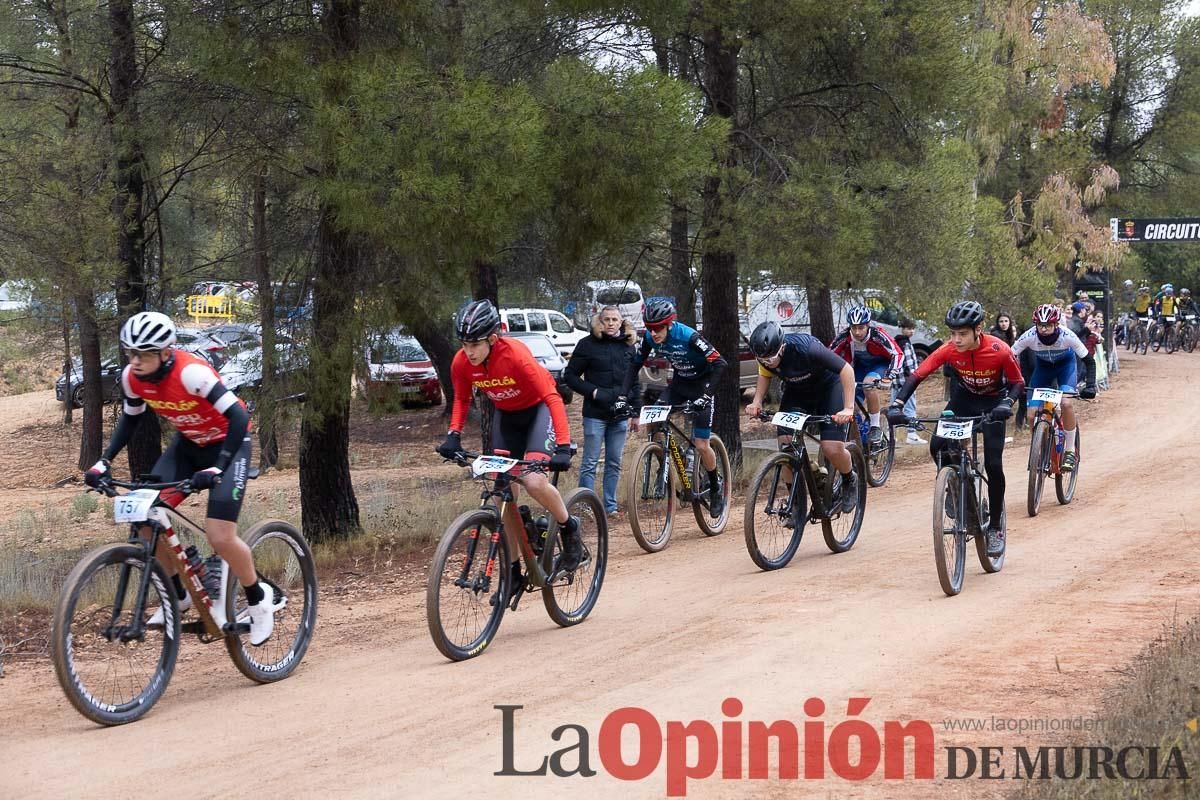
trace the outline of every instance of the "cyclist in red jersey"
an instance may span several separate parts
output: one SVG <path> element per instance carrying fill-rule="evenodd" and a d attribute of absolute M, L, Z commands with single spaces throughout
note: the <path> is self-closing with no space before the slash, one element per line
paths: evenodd
<path fill-rule="evenodd" d="M 565 407 L 549 372 L 537 361 L 523 343 L 499 336 L 500 316 L 494 305 L 486 299 L 464 305 L 456 317 L 456 332 L 463 346 L 450 365 L 455 397 L 447 439 L 435 450 L 445 458 L 453 458 L 462 451 L 461 435 L 474 389 L 486 394 L 495 406 L 492 422 L 491 450 L 505 450 L 512 459 L 548 460 L 551 470 L 567 470 L 572 453 Z M 585 556 L 578 518 L 569 516 L 560 492 L 542 472 L 528 472 L 519 479 L 534 499 L 550 512 L 564 533 L 564 548 L 558 567 L 569 572 L 576 569 Z M 525 530 L 516 502 L 508 505 L 505 527 L 513 559 L 511 567 L 514 579 L 509 583 L 515 593 L 522 585 L 517 536 Z M 518 490 L 515 484 L 512 488 L 515 498 Z"/>
<path fill-rule="evenodd" d="M 990 415 L 990 420 L 982 423 L 984 443 L 984 464 L 987 475 L 991 517 L 987 534 L 987 552 L 992 557 L 1002 555 L 1005 546 L 1004 509 L 1005 480 L 1002 461 L 1005 436 L 1005 421 L 1012 416 L 1014 402 L 1024 391 L 1024 381 L 1016 360 L 1007 344 L 995 336 L 981 333 L 984 314 L 981 304 L 971 301 L 955 303 L 947 313 L 945 322 L 950 330 L 950 340 L 927 357 L 903 386 L 889 410 L 889 421 L 898 425 L 908 424 L 903 405 L 923 380 L 945 364 L 951 368 L 956 378 L 946 410 L 962 416 Z M 940 437 L 932 436 L 929 449 L 936 463 L 948 443 Z"/>
<path fill-rule="evenodd" d="M 251 645 L 261 645 L 272 635 L 275 613 L 286 606 L 286 597 L 276 597 L 273 587 L 259 579 L 250 549 L 237 534 L 237 521 L 242 503 L 251 455 L 250 418 L 245 406 L 221 381 L 217 373 L 204 359 L 174 348 L 176 336 L 174 323 L 165 314 L 144 311 L 131 317 L 121 329 L 120 340 L 130 362 L 121 375 L 124 409 L 102 458 L 85 473 L 85 483 L 96 488 L 111 469 L 111 460 L 125 447 L 147 408 L 171 422 L 178 433 L 154 466 L 153 473 L 161 483 L 190 479 L 193 490 L 210 489 L 205 530 L 210 545 L 225 561 L 244 587 L 248 603 Z M 175 570 L 176 560 L 161 538 L 158 559 L 171 578 L 183 612 L 191 607 L 191 599 Z M 185 498 L 179 491 L 163 491 L 162 499 L 175 507 Z M 164 612 L 161 607 L 146 624 L 162 625 Z M 142 529 L 142 535 L 149 539 L 149 527 Z M 214 610 L 222 607 L 214 598 Z"/>

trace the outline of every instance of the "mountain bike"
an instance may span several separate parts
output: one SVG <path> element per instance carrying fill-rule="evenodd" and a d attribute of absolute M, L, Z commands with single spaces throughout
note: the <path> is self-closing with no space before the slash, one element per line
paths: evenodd
<path fill-rule="evenodd" d="M 1158 352 L 1163 344 L 1163 337 L 1164 327 L 1158 318 L 1150 323 L 1147 336 L 1148 335 L 1150 347 L 1154 352 Z"/>
<path fill-rule="evenodd" d="M 1196 318 L 1196 314 L 1185 314 L 1180 325 L 1179 339 L 1182 349 L 1189 353 L 1194 352 L 1200 332 L 1197 327 Z"/>
<path fill-rule="evenodd" d="M 751 481 L 744 512 L 744 533 L 747 550 L 751 558 L 761 570 L 781 569 L 790 562 L 800 543 L 804 528 L 809 522 L 820 523 L 827 547 L 834 553 L 845 553 L 855 544 L 864 517 L 867 495 L 866 467 L 859 444 L 852 441 L 847 444 L 858 480 L 856 506 L 851 514 L 842 513 L 837 506 L 841 499 L 842 477 L 823 455 L 815 467 L 809 457 L 806 439 L 811 440 L 819 453 L 820 441 L 814 429 L 822 423 L 832 422 L 831 416 L 809 416 L 802 412 L 780 412 L 773 414 L 761 412 L 757 418 L 792 431 L 792 438 L 782 449 L 765 460 Z"/>
<path fill-rule="evenodd" d="M 876 488 L 882 487 L 886 483 L 894 463 L 896 443 L 895 432 L 886 415 L 886 410 L 880 414 L 880 426 L 884 436 L 878 444 L 872 445 L 869 440 L 869 414 L 864 401 L 856 392 L 854 421 L 852 426 L 853 438 L 861 447 L 867 471 L 867 480 L 870 486 Z M 890 387 L 876 381 L 856 384 L 861 388 L 882 391 L 890 391 Z"/>
<path fill-rule="evenodd" d="M 1131 350 L 1135 353 L 1145 354 L 1149 343 L 1148 319 L 1144 317 L 1137 317 L 1127 338 L 1127 349 Z"/>
<path fill-rule="evenodd" d="M 723 532 L 730 516 L 731 470 L 728 453 L 719 436 L 713 434 L 709 441 L 714 452 L 725 503 L 721 516 L 713 518 L 710 513 L 710 491 L 708 475 L 695 451 L 691 433 L 684 431 L 669 418 L 680 411 L 690 420 L 693 416 L 690 403 L 671 406 L 647 405 L 640 410 L 639 424 L 646 427 L 649 440 L 639 451 L 628 488 L 627 503 L 630 524 L 635 540 L 648 553 L 660 552 L 669 542 L 678 503 L 691 503 L 697 524 L 706 536 L 716 536 Z"/>
<path fill-rule="evenodd" d="M 962 591 L 965 569 L 967 540 L 974 539 L 977 557 L 984 572 L 993 573 L 1002 570 L 1005 554 L 993 557 L 987 555 L 986 531 L 990 521 L 987 477 L 980 468 L 978 436 L 982 435 L 982 423 L 991 420 L 990 415 L 960 417 L 946 411 L 938 418 L 910 420 L 925 430 L 923 423 L 936 424 L 935 435 L 949 441 L 952 445 L 939 453 L 938 471 L 933 498 L 933 538 L 935 562 L 941 587 L 946 595 L 953 596 Z M 1006 528 L 1006 517 L 1002 513 L 1002 527 Z"/>
<path fill-rule="evenodd" d="M 505 511 L 515 500 L 511 484 L 521 481 L 518 472 L 549 471 L 548 462 L 510 459 L 503 450 L 492 456 L 463 452 L 453 461 L 470 469 L 472 479 L 485 482 L 479 508 L 464 513 L 451 523 L 442 536 L 434 556 L 427 585 L 426 608 L 429 631 L 438 650 L 451 661 L 462 661 L 482 654 L 495 636 L 507 608 L 515 612 L 524 593 L 540 591 L 547 614 L 560 627 L 571 627 L 585 620 L 596 604 L 605 577 L 608 549 L 607 518 L 599 497 L 591 489 L 576 488 L 563 497 L 568 514 L 579 519 L 585 554 L 576 569 L 567 572 L 558 566 L 564 545 L 558 524 L 547 512 L 534 519 L 526 506 L 519 507 L 525 530 L 517 538 L 524 567 L 521 586 L 512 592 L 511 558 L 504 520 Z M 551 482 L 557 487 L 559 472 L 552 472 Z"/>
<path fill-rule="evenodd" d="M 1081 437 L 1078 420 L 1076 422 L 1076 440 L 1075 444 L 1076 464 L 1073 471 L 1065 473 L 1061 472 L 1061 462 L 1065 446 L 1065 434 L 1060 413 L 1062 397 L 1077 397 L 1076 393 L 1042 388 L 1029 390 L 1033 401 L 1041 401 L 1042 405 L 1037 414 L 1031 433 L 1028 467 L 1027 513 L 1031 517 L 1038 515 L 1045 478 L 1049 475 L 1054 477 L 1057 497 L 1060 504 L 1069 504 L 1073 499 L 1082 462 Z"/>
<path fill-rule="evenodd" d="M 106 726 L 133 722 L 147 713 L 161 697 L 173 673 L 179 650 L 181 632 L 194 634 L 204 643 L 223 641 L 235 666 L 249 679 L 265 684 L 290 676 L 304 656 L 313 635 L 317 612 L 317 581 L 312 551 L 301 532 L 283 520 L 265 520 L 255 525 L 242 537 L 251 550 L 260 581 L 272 587 L 275 604 L 285 604 L 277 613 L 272 637 L 256 648 L 241 639 L 249 630 L 247 604 L 238 580 L 218 555 L 202 561 L 194 547 L 184 548 L 171 520 L 176 517 L 196 532 L 203 530 L 160 497 L 163 489 L 191 494 L 190 480 L 162 483 L 108 479 L 96 490 L 113 499 L 114 521 L 131 525 L 128 541 L 101 546 L 81 559 L 67 577 L 52 621 L 51 650 L 57 677 L 69 701 L 84 717 Z M 170 555 L 200 619 L 182 623 L 175 590 L 156 552 L 161 543 Z M 144 612 L 157 606 L 163 610 L 163 625 L 150 627 Z M 148 528 L 148 539 L 138 534 Z"/>

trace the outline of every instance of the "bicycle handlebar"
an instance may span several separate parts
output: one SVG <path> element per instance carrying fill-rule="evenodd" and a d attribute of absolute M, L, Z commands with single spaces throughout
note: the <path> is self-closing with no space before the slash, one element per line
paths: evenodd
<path fill-rule="evenodd" d="M 834 422 L 832 415 L 809 415 L 805 422 L 806 426 L 811 423 L 815 424 L 828 423 Z M 764 410 L 755 415 L 757 419 L 763 422 L 771 422 L 775 412 Z"/>
<path fill-rule="evenodd" d="M 191 478 L 185 479 L 179 481 L 167 482 L 123 481 L 110 476 L 101 478 L 99 487 L 87 487 L 87 491 L 95 491 L 109 497 L 117 496 L 116 488 L 123 488 L 131 490 L 149 489 L 154 490 L 178 489 L 185 494 L 191 493 Z"/>
<path fill-rule="evenodd" d="M 550 463 L 548 459 L 529 460 L 523 459 L 517 459 L 517 465 L 529 468 L 527 471 L 548 471 L 550 468 Z M 469 451 L 460 451 L 455 458 L 443 460 L 454 463 L 459 466 L 465 467 L 469 467 L 473 461 L 483 455 Z"/>

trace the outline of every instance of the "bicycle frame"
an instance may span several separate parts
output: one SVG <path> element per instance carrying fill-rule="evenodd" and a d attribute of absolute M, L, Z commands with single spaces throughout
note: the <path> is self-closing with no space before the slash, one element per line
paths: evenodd
<path fill-rule="evenodd" d="M 979 439 L 982 435 L 982 423 L 988 420 L 987 416 L 980 415 L 971 417 L 949 416 L 927 419 L 918 419 L 917 423 L 936 423 L 940 421 L 957 422 L 973 422 L 970 448 L 968 448 L 965 440 L 950 440 L 950 448 L 942 449 L 938 454 L 937 466 L 939 471 L 946 465 L 942 459 L 951 449 L 957 450 L 959 454 L 956 471 L 959 489 L 958 494 L 958 506 L 954 521 L 954 533 L 972 536 L 982 534 L 980 498 L 988 488 L 987 476 L 979 467 Z M 966 513 L 970 509 L 972 523 L 969 528 L 966 524 Z M 979 492 L 975 491 L 976 481 L 979 481 Z M 968 486 L 970 490 L 970 505 L 968 506 Z"/>
<path fill-rule="evenodd" d="M 1035 416 L 1034 425 L 1039 421 L 1045 421 L 1050 425 L 1051 437 L 1050 445 L 1042 463 L 1035 466 L 1050 475 L 1060 474 L 1061 466 L 1062 451 L 1059 445 L 1059 432 L 1065 430 L 1063 426 L 1059 404 L 1049 401 L 1038 401 L 1043 404 Z M 1069 392 L 1064 392 L 1063 397 L 1074 397 L 1078 394 Z M 1033 388 L 1026 391 L 1032 395 Z M 1033 469 L 1032 460 L 1028 468 Z"/>
<path fill-rule="evenodd" d="M 799 465 L 799 469 L 812 502 L 812 514 L 806 514 L 805 523 L 814 518 L 823 519 L 830 516 L 829 511 L 825 506 L 825 493 L 817 486 L 816 472 L 813 468 L 804 438 L 812 439 L 819 449 L 821 440 L 808 429 L 809 424 L 822 424 L 830 421 L 830 416 L 809 417 L 805 422 L 805 430 L 793 430 L 790 441 L 781 448 L 781 452 L 789 454 Z M 796 497 L 796 482 L 793 475 L 787 507 L 794 509 Z M 772 486 L 767 499 L 768 508 L 774 508 L 777 483 Z M 768 421 L 772 418 L 764 412 L 759 418 Z"/>
<path fill-rule="evenodd" d="M 663 447 L 669 457 L 682 486 L 681 496 L 684 501 L 689 502 L 693 499 L 694 485 L 687 467 L 683 449 L 679 443 L 681 439 L 693 447 L 692 437 L 668 417 L 665 421 L 648 424 L 648 437 L 652 438 L 661 433 L 664 438 Z M 665 492 L 667 482 L 666 469 L 656 478 L 655 493 L 659 494 Z M 671 414 L 685 410 L 685 405 L 672 406 Z"/>
<path fill-rule="evenodd" d="M 177 574 L 187 577 L 182 582 L 188 592 L 201 619 L 198 628 L 183 627 L 187 631 L 199 634 L 204 641 L 211 642 L 230 634 L 249 633 L 249 623 L 227 623 L 222 609 L 215 609 L 213 601 L 199 577 L 188 562 L 181 542 L 173 526 L 164 523 L 171 515 L 175 515 L 197 530 L 204 531 L 201 527 L 161 499 L 161 494 L 153 503 L 150 516 L 146 520 L 130 523 L 129 543 L 142 546 L 147 564 L 157 557 L 157 549 L 160 541 L 164 542 L 175 557 Z M 120 570 L 110 625 L 103 631 L 110 642 L 116 634 L 117 624 L 123 610 L 123 598 L 128 587 L 130 566 L 124 564 Z M 170 483 L 132 483 L 110 480 L 107 485 L 130 489 L 176 489 L 188 494 L 189 481 Z M 135 602 L 137 611 L 144 609 L 151 575 L 150 569 L 143 569 Z M 146 624 L 138 612 L 132 630 L 122 630 L 119 634 L 123 641 L 143 638 Z M 141 529 L 149 527 L 150 538 L 141 536 Z M 118 493 L 105 491 L 110 496 L 116 497 Z"/>

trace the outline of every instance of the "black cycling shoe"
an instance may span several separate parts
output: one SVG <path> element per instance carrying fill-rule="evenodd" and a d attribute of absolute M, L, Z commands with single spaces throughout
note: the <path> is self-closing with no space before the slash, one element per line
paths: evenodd
<path fill-rule="evenodd" d="M 524 590 L 526 583 L 520 562 L 511 562 L 510 581 L 508 589 L 508 594 L 505 600 L 505 605 L 510 606 L 515 598 Z M 498 590 L 493 596 L 491 600 L 491 605 L 495 605 L 499 594 Z"/>
<path fill-rule="evenodd" d="M 570 572 L 575 570 L 584 559 L 584 547 L 579 528 L 580 523 L 578 518 L 571 516 L 562 527 L 563 543 L 563 550 L 558 563 L 558 568 L 563 571 Z"/>
<path fill-rule="evenodd" d="M 1005 551 L 1005 544 L 1006 532 L 1002 529 L 989 527 L 986 532 L 987 548 L 987 556 L 994 558 L 1003 555 Z"/>
<path fill-rule="evenodd" d="M 709 513 L 710 517 L 717 519 L 721 517 L 725 509 L 725 499 L 723 495 L 723 483 L 721 477 L 718 475 L 715 483 L 710 484 L 709 493 Z"/>
<path fill-rule="evenodd" d="M 853 512 L 857 504 L 858 487 L 857 476 L 855 472 L 851 471 L 851 473 L 841 476 L 840 501 L 836 510 L 842 513 L 848 514 Z"/>

